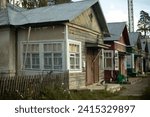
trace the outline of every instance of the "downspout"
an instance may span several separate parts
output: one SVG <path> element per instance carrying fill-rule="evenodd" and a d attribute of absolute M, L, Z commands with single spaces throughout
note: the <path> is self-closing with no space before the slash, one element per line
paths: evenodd
<path fill-rule="evenodd" d="M 25 56 L 22 68 L 23 72 L 25 67 L 27 55 L 28 49 L 28 44 L 30 39 L 31 27 L 29 27 L 28 32 L 27 42 L 26 46 L 27 44 L 25 52 Z"/>
<path fill-rule="evenodd" d="M 16 74 L 14 75 L 18 76 L 18 29 L 16 27 L 15 34 L 15 66 L 16 64 L 15 68 Z"/>
<path fill-rule="evenodd" d="M 69 52 L 69 47 L 68 34 L 68 25 L 66 23 L 65 28 L 65 35 L 66 47 L 66 51 L 65 49 L 66 53 L 66 70 L 70 71 L 69 70 L 69 54 L 68 50 Z"/>

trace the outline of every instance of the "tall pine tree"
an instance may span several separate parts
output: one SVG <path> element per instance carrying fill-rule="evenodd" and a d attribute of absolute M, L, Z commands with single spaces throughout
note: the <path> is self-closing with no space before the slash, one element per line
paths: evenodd
<path fill-rule="evenodd" d="M 22 7 L 29 9 L 31 9 L 39 7 L 47 6 L 49 2 L 53 3 L 54 4 L 60 4 L 64 3 L 71 2 L 71 0 L 21 0 L 22 2 Z M 50 4 L 49 3 L 49 5 L 50 5 Z"/>
<path fill-rule="evenodd" d="M 144 33 L 143 35 L 144 37 L 148 35 L 148 33 L 150 30 L 150 17 L 148 13 L 142 10 L 140 13 L 140 18 L 138 22 L 138 26 L 137 24 L 138 28 L 137 31 Z"/>

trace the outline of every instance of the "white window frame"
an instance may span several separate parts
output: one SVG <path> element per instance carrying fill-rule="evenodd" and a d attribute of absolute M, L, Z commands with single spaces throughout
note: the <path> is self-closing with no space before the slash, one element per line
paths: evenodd
<path fill-rule="evenodd" d="M 104 70 L 113 70 L 114 66 L 113 59 L 114 59 L 113 50 L 104 50 Z M 106 63 L 107 65 L 106 60 L 107 59 L 111 59 L 111 63 L 112 63 L 111 67 L 106 67 Z M 105 53 L 111 53 L 111 57 L 107 57 L 106 58 Z"/>
<path fill-rule="evenodd" d="M 119 70 L 119 54 L 117 50 L 115 50 L 114 58 L 115 60 L 115 70 Z"/>
<path fill-rule="evenodd" d="M 22 70 L 26 70 L 41 71 L 64 71 L 65 67 L 64 62 L 64 55 L 65 57 L 64 48 L 64 41 L 58 41 L 54 40 L 56 41 L 51 40 L 49 41 L 32 41 L 26 42 L 28 41 L 22 41 L 21 44 L 21 50 L 20 52 L 21 56 L 20 60 L 21 58 L 21 66 Z M 62 68 L 60 69 L 54 69 L 54 62 L 52 62 L 52 67 L 53 65 L 52 69 L 45 69 L 44 66 L 44 53 L 50 53 L 48 52 L 44 52 L 44 44 L 55 44 L 60 43 L 62 46 L 62 50 L 58 52 L 52 52 L 52 59 L 55 59 L 53 58 L 55 53 L 61 53 L 62 63 Z M 38 44 L 39 46 L 39 57 L 40 61 L 39 59 L 40 64 L 40 68 L 39 69 L 35 69 L 29 68 L 30 69 L 26 68 L 23 68 L 24 66 L 23 60 L 24 62 L 23 58 L 24 60 L 23 55 L 23 45 L 25 44 Z"/>
<path fill-rule="evenodd" d="M 101 51 L 99 59 L 100 60 L 99 64 L 100 68 L 100 70 L 104 70 L 104 49 L 99 50 Z"/>
<path fill-rule="evenodd" d="M 67 51 L 68 55 L 68 67 L 70 72 L 82 72 L 82 55 L 81 46 L 81 42 L 80 41 L 70 40 L 69 38 L 68 43 L 68 51 L 67 49 L 68 53 Z M 71 48 L 69 48 L 70 44 L 74 44 L 79 46 L 79 69 L 71 69 L 70 64 L 70 55 L 72 54 L 76 54 L 74 53 L 70 53 L 69 49 Z"/>
<path fill-rule="evenodd" d="M 29 58 L 30 64 L 29 66 L 31 66 L 25 69 L 39 69 L 40 67 L 40 60 L 39 49 L 39 45 L 37 44 L 30 44 L 26 45 L 26 46 L 25 50 L 21 53 L 24 54 L 22 55 L 24 59 L 24 55 L 25 57 L 26 61 L 25 62 L 23 59 L 23 64 L 26 62 L 27 62 L 28 56 L 29 54 Z M 39 55 L 38 56 L 39 61 L 38 59 L 39 63 L 36 65 L 39 65 L 39 68 L 34 68 L 33 65 L 34 67 L 33 60 L 33 55 L 35 54 Z M 30 46 L 32 48 L 33 45 L 38 45 L 38 49 L 35 51 L 30 50 L 29 52 Z M 24 44 L 22 47 L 24 48 Z M 25 64 L 24 67 L 26 67 Z M 28 47 L 28 51 L 27 49 Z"/>

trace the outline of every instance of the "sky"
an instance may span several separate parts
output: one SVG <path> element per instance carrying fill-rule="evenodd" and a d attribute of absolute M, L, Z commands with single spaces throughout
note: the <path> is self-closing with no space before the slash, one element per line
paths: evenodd
<path fill-rule="evenodd" d="M 127 2 L 128 4 L 127 0 L 99 0 L 101 7 L 103 11 L 104 17 L 105 15 L 106 22 L 120 22 L 124 21 L 127 22 L 128 20 L 128 7 Z M 133 0 L 134 17 L 134 22 L 135 32 L 137 28 L 137 24 L 140 17 L 140 11 L 143 10 L 148 13 L 149 13 L 150 16 L 150 0 Z M 72 0 L 75 1 L 81 1 L 79 0 Z"/>

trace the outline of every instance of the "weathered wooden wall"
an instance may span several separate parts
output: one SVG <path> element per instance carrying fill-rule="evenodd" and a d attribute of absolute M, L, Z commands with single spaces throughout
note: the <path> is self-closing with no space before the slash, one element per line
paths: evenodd
<path fill-rule="evenodd" d="M 82 44 L 82 62 L 86 62 L 85 63 L 87 62 L 86 55 L 87 49 L 85 43 L 88 42 L 93 43 L 97 43 L 97 35 L 92 33 L 81 30 L 70 26 L 69 29 L 69 31 L 68 38 L 72 40 L 80 41 Z M 83 87 L 87 86 L 86 85 L 86 68 L 83 68 L 81 73 L 77 73 L 71 74 L 69 76 L 69 81 L 71 88 L 79 88 L 79 84 L 80 84 L 80 88 Z M 100 76 L 99 74 L 99 79 L 103 79 L 104 77 L 104 72 L 101 68 L 99 71 Z M 102 40 L 101 38 L 101 42 L 103 42 Z M 74 80 L 74 84 L 73 82 Z"/>

